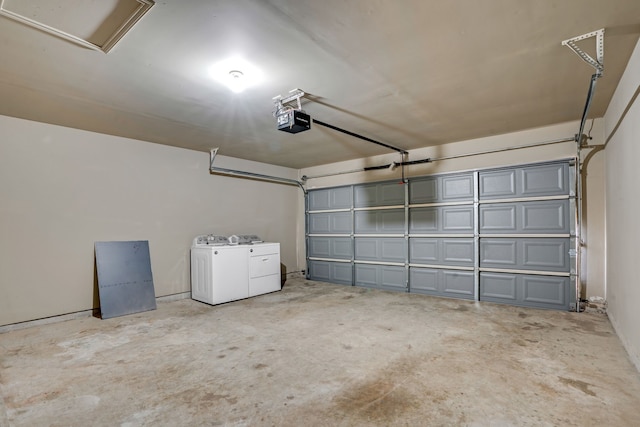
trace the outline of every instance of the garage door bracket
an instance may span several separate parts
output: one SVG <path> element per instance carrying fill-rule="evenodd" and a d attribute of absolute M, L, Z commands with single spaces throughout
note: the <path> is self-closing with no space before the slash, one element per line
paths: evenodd
<path fill-rule="evenodd" d="M 604 71 L 604 65 L 603 61 L 604 55 L 604 36 L 605 28 L 579 36 L 562 41 L 562 45 L 568 47 L 582 59 L 594 68 L 595 68 L 600 77 Z M 596 59 L 595 59 L 576 45 L 577 42 L 593 37 L 596 37 Z"/>

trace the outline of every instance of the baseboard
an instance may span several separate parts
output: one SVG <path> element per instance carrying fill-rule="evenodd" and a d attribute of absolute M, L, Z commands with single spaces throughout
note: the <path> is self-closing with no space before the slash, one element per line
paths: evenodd
<path fill-rule="evenodd" d="M 99 309 L 90 309 L 77 312 L 59 315 L 38 319 L 0 326 L 0 334 L 17 330 L 43 325 L 55 323 L 82 318 L 90 317 L 95 315 L 99 315 Z M 164 296 L 156 297 L 156 303 L 162 303 L 171 302 L 191 298 L 191 291 L 183 292 Z"/>
<path fill-rule="evenodd" d="M 620 327 L 616 319 L 608 311 L 607 315 L 618 337 L 622 343 L 627 353 L 630 360 L 635 367 L 640 373 L 640 353 L 636 347 L 629 341 L 625 335 L 620 332 Z"/>
<path fill-rule="evenodd" d="M 185 292 L 174 294 L 158 297 L 156 299 L 157 302 L 171 302 L 184 299 L 188 299 L 191 298 L 191 293 L 192 292 L 189 291 Z"/>
<path fill-rule="evenodd" d="M 59 315 L 23 322 L 0 326 L 0 333 L 4 333 L 27 328 L 70 320 L 81 318 L 91 317 L 93 315 L 94 309 Z"/>

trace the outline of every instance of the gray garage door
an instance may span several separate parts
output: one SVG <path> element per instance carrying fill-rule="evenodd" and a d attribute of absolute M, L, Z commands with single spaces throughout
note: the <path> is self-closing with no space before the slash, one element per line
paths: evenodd
<path fill-rule="evenodd" d="M 307 198 L 307 236 L 308 274 L 311 279 L 349 285 L 552 309 L 575 309 L 575 202 L 573 187 L 575 170 L 570 161 L 558 162 L 412 178 L 404 185 L 395 181 L 311 190 Z"/>

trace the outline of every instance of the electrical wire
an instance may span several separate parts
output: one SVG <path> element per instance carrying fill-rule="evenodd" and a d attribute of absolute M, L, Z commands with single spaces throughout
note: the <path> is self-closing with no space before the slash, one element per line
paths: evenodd
<path fill-rule="evenodd" d="M 587 133 L 587 139 L 590 140 L 592 139 L 591 134 L 592 128 L 593 130 L 594 122 L 595 118 L 592 118 L 591 124 L 589 129 Z"/>

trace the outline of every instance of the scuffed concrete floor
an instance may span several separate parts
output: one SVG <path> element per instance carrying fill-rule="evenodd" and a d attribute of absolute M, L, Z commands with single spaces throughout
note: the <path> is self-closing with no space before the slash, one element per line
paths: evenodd
<path fill-rule="evenodd" d="M 546 311 L 377 291 L 291 279 L 280 292 L 215 307 L 190 300 L 160 303 L 155 311 L 106 320 L 84 318 L 0 334 L 0 425 L 31 426 L 301 426 L 416 425 L 443 426 L 636 426 L 640 425 L 640 376 L 633 367 L 605 315 Z"/>

